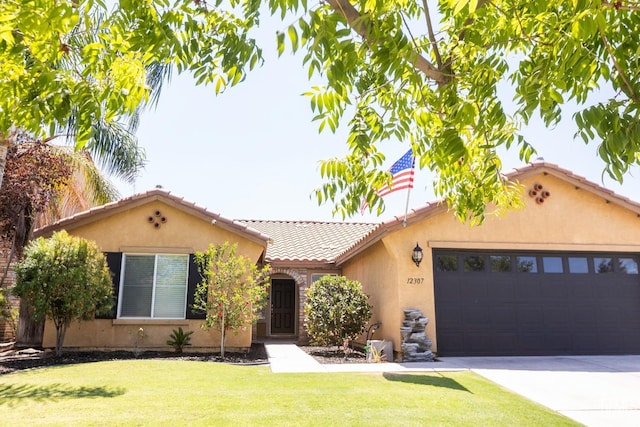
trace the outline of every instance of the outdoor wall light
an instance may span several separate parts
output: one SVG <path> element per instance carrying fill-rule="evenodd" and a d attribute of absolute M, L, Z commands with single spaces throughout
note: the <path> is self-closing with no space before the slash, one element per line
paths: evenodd
<path fill-rule="evenodd" d="M 412 258 L 413 261 L 416 265 L 418 268 L 423 258 L 423 252 L 421 247 L 416 242 L 416 247 L 413 249 Z"/>

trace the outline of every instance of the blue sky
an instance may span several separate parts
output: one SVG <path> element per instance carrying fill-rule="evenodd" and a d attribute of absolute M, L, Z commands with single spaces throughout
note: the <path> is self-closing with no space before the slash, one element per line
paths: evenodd
<path fill-rule="evenodd" d="M 147 154 L 148 166 L 134 185 L 117 184 L 122 196 L 145 191 L 160 185 L 178 195 L 229 218 L 254 219 L 342 220 L 331 215 L 332 204 L 318 205 L 312 193 L 322 182 L 319 173 L 319 160 L 347 154 L 346 131 L 340 128 L 336 134 L 325 131 L 320 135 L 307 99 L 301 95 L 311 87 L 301 63 L 301 56 L 285 55 L 278 59 L 274 53 L 276 25 L 261 30 L 257 37 L 262 41 L 266 62 L 261 68 L 252 71 L 244 82 L 216 97 L 213 87 L 195 86 L 190 76 L 176 76 L 164 89 L 157 109 L 144 113 L 137 137 Z M 636 167 L 621 186 L 602 174 L 604 164 L 596 155 L 597 143 L 586 145 L 580 140 L 572 140 L 575 130 L 570 112 L 565 112 L 562 124 L 549 131 L 537 122 L 523 132 L 545 160 L 558 165 L 634 200 L 640 201 L 640 170 Z M 432 175 L 428 170 L 417 170 L 409 205 L 412 209 L 435 199 L 430 184 Z M 387 209 L 380 218 L 368 214 L 354 216 L 350 221 L 378 222 L 404 213 L 407 193 L 403 191 L 386 196 Z M 408 143 L 394 142 L 383 146 L 389 166 L 408 149 Z M 515 151 L 503 155 L 505 172 L 522 165 Z"/>

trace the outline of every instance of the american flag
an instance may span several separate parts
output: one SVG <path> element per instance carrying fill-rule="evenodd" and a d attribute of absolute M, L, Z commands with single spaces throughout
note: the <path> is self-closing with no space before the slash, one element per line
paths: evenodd
<path fill-rule="evenodd" d="M 409 189 L 413 188 L 415 159 L 411 149 L 392 165 L 389 171 L 392 175 L 392 181 L 390 186 L 386 185 L 375 192 L 379 197 L 383 197 L 393 192 L 405 189 Z M 363 214 L 367 206 L 366 200 L 363 200 L 361 207 L 361 211 Z"/>

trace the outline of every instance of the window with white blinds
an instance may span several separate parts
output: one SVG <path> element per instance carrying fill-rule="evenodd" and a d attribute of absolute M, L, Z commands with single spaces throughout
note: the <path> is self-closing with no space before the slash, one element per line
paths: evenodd
<path fill-rule="evenodd" d="M 189 259 L 188 255 L 172 255 L 164 254 L 148 255 L 124 254 L 120 292 L 120 304 L 118 317 L 171 318 L 185 319 L 186 311 L 188 265 Z"/>

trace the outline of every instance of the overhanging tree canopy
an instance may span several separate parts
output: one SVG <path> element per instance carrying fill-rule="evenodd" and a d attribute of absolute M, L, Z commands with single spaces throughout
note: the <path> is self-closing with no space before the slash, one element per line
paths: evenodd
<path fill-rule="evenodd" d="M 379 211 L 383 206 L 374 191 L 390 181 L 381 167 L 385 155 L 378 148 L 380 142 L 392 138 L 410 144 L 422 167 L 436 172 L 435 192 L 445 197 L 460 219 L 482 219 L 487 201 L 504 208 L 518 202 L 515 184 L 504 181 L 497 149 L 512 146 L 526 162 L 535 151 L 518 130 L 538 114 L 548 126 L 561 120 L 561 106 L 569 100 L 585 107 L 574 116 L 580 138 L 601 144 L 598 152 L 611 176 L 620 181 L 631 165 L 640 163 L 640 74 L 636 73 L 640 23 L 640 7 L 633 1 L 572 0 L 567 2 L 482 0 L 359 0 L 328 0 L 311 4 L 304 0 L 238 0 L 206 2 L 202 0 L 122 0 L 111 11 L 100 1 L 9 0 L 0 6 L 0 110 L 0 133 L 4 133 L 17 122 L 34 132 L 51 123 L 63 123 L 74 110 L 86 124 L 97 117 L 109 121 L 130 113 L 149 94 L 145 81 L 145 67 L 154 62 L 172 65 L 179 71 L 190 71 L 199 83 L 212 83 L 217 92 L 242 80 L 246 71 L 261 61 L 260 49 L 249 35 L 265 5 L 271 14 L 282 16 L 290 26 L 277 37 L 280 50 L 302 51 L 309 76 L 318 76 L 326 82 L 307 93 L 321 129 L 334 129 L 341 124 L 349 127 L 349 153 L 345 158 L 322 161 L 321 173 L 327 182 L 316 192 L 319 202 L 334 201 L 337 214 L 350 215 L 358 211 L 362 198 Z M 609 101 L 590 105 L 589 98 L 598 87 L 609 87 L 616 94 Z M 77 36 L 77 28 L 91 28 L 91 35 L 80 49 L 70 49 L 69 37 Z M 515 108 L 508 110 L 499 90 L 506 83 L 515 91 Z M 78 132 L 78 144 L 82 146 L 92 131 Z M 61 61 L 72 61 L 75 67 L 51 67 Z"/>

